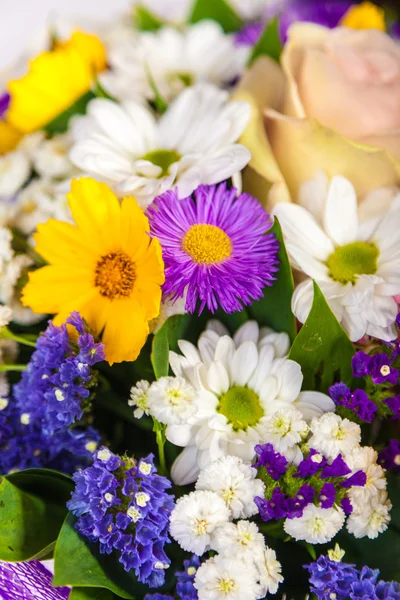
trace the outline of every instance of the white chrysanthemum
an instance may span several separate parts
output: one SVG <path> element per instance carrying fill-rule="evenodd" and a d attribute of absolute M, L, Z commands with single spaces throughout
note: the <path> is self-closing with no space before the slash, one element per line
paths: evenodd
<path fill-rule="evenodd" d="M 201 471 L 196 483 L 196 489 L 201 490 L 210 490 L 216 493 L 226 502 L 232 513 L 233 519 L 244 518 L 248 518 L 258 513 L 258 509 L 254 501 L 255 496 L 264 496 L 265 488 L 264 484 L 261 480 L 257 478 L 257 472 L 255 468 L 243 462 L 241 458 L 234 456 L 227 456 L 215 461 Z"/>
<path fill-rule="evenodd" d="M 284 579 L 281 573 L 281 563 L 277 560 L 275 551 L 267 547 L 261 552 L 256 551 L 254 558 L 254 562 L 258 575 L 259 589 L 258 598 L 264 598 L 267 593 L 274 594 L 277 592 L 279 585 Z"/>
<path fill-rule="evenodd" d="M 357 511 L 358 507 L 362 511 L 365 506 L 374 498 L 380 495 L 382 491 L 386 489 L 387 483 L 384 470 L 381 466 L 377 464 L 378 453 L 371 447 L 356 447 L 345 457 L 347 465 L 355 472 L 361 470 L 365 472 L 367 477 L 365 486 L 352 486 L 348 491 L 348 495 L 351 501 L 353 508 Z"/>
<path fill-rule="evenodd" d="M 130 398 L 128 401 L 129 406 L 137 407 L 134 411 L 134 416 L 139 419 L 145 414 L 148 415 L 149 413 L 148 400 L 148 395 L 150 387 L 150 383 L 144 380 L 140 380 L 136 385 L 131 388 L 130 393 Z"/>
<path fill-rule="evenodd" d="M 308 441 L 309 446 L 316 449 L 329 459 L 334 459 L 340 454 L 346 455 L 359 445 L 361 438 L 361 430 L 359 425 L 347 419 L 343 419 L 339 416 L 331 413 L 328 413 L 318 418 L 314 418 L 311 423 L 310 428 L 312 435 Z"/>
<path fill-rule="evenodd" d="M 175 507 L 171 514 L 170 521 L 170 534 L 184 550 L 195 553 L 200 556 L 207 550 L 209 550 L 212 544 L 212 538 L 217 528 L 229 521 L 230 517 L 230 512 L 224 501 L 215 493 L 210 491 L 195 491 L 178 499 Z"/>
<path fill-rule="evenodd" d="M 8 306 L 4 305 L 0 305 L 0 327 L 2 327 L 6 326 L 11 322 L 13 314 L 12 309 Z"/>
<path fill-rule="evenodd" d="M 12 243 L 12 234 L 10 229 L 4 227 L 0 227 L 0 272 L 1 274 L 6 264 L 12 259 L 14 254 L 11 243 Z"/>
<path fill-rule="evenodd" d="M 19 279 L 26 273 L 27 269 L 32 263 L 32 259 L 27 254 L 21 254 L 15 255 L 12 253 L 8 260 L 4 260 L 0 253 L 0 302 L 8 305 L 13 312 L 13 321 L 22 325 L 27 325 L 35 323 L 42 319 L 44 315 L 35 314 L 28 308 L 22 306 L 20 299 L 20 292 L 17 286 Z M 0 230 L 0 246 L 1 244 L 1 228 Z"/>
<path fill-rule="evenodd" d="M 356 193 L 351 183 L 342 176 L 334 176 L 331 181 L 325 201 L 322 226 L 304 207 L 291 203 L 283 203 L 276 206 L 274 212 L 282 226 L 288 252 L 293 266 L 310 277 L 296 288 L 292 301 L 292 308 L 298 319 L 304 323 L 310 311 L 313 298 L 313 279 L 317 282 L 335 315 L 354 342 L 368 334 L 389 342 L 396 337 L 394 322 L 397 314 L 397 304 L 392 296 L 400 293 L 400 259 L 397 251 L 400 244 L 400 228 L 396 225 L 400 220 L 400 208 L 391 211 L 381 218 L 362 224 L 359 220 Z"/>
<path fill-rule="evenodd" d="M 221 556 L 234 557 L 242 561 L 253 562 L 254 553 L 258 550 L 262 553 L 265 547 L 264 536 L 260 533 L 256 524 L 246 520 L 242 520 L 235 523 L 227 523 L 219 528 L 215 535 L 213 536 L 212 549 L 217 551 Z"/>
<path fill-rule="evenodd" d="M 234 36 L 225 34 L 217 22 L 204 20 L 180 30 L 174 27 L 165 26 L 155 32 L 143 32 L 117 42 L 111 46 L 109 53 L 110 70 L 100 75 L 100 81 L 111 96 L 123 100 L 137 100 L 139 95 L 150 100 L 155 99 L 155 87 L 164 101 L 170 101 L 186 87 L 199 82 L 208 82 L 222 88 L 229 86 L 240 76 L 245 67 L 249 52 L 247 47 L 235 45 Z M 213 48 L 212 52 L 204 52 L 205 48 Z"/>
<path fill-rule="evenodd" d="M 46 222 L 48 219 L 53 218 L 64 221 L 72 220 L 65 194 L 64 187 L 45 178 L 38 178 L 29 183 L 18 195 L 17 199 L 14 205 L 14 212 L 12 220 L 13 225 L 26 234 L 31 234 L 36 228 L 38 224 Z"/>
<path fill-rule="evenodd" d="M 278 452 L 283 453 L 303 440 L 309 430 L 307 424 L 303 419 L 303 414 L 292 408 L 287 409 L 281 409 L 271 415 L 267 416 L 264 423 L 265 425 L 264 429 L 265 433 L 264 442 L 272 443 Z"/>
<path fill-rule="evenodd" d="M 33 165 L 38 174 L 44 178 L 67 178 L 73 175 L 75 169 L 68 156 L 72 140 L 70 134 L 55 135 L 52 139 L 44 140 L 35 151 L 33 158 Z"/>
<path fill-rule="evenodd" d="M 328 542 L 339 532 L 343 525 L 345 520 L 345 514 L 341 508 L 333 508 L 325 509 L 318 507 L 313 504 L 309 504 L 305 508 L 301 517 L 290 519 L 285 519 L 284 524 L 284 528 L 285 532 L 296 540 L 303 540 L 311 544 L 324 543 Z"/>
<path fill-rule="evenodd" d="M 387 492 L 383 490 L 378 495 L 370 499 L 370 503 L 365 503 L 361 506 L 355 506 L 352 514 L 348 517 L 346 526 L 349 532 L 357 538 L 367 537 L 374 540 L 378 535 L 386 530 L 391 519 L 390 512 L 392 505 L 387 495 Z"/>
<path fill-rule="evenodd" d="M 256 322 L 248 322 L 238 330 L 233 339 L 226 334 L 221 324 L 213 322 L 211 327 L 201 334 L 197 347 L 182 339 L 178 344 L 183 356 L 170 352 L 170 364 L 175 375 L 185 378 L 197 391 L 199 411 L 187 424 L 167 427 L 166 434 L 168 441 L 185 448 L 172 467 L 172 477 L 176 483 L 183 485 L 195 480 L 199 471 L 223 456 L 232 454 L 250 462 L 254 456 L 254 446 L 265 441 L 269 424 L 268 416 L 283 408 L 295 407 L 306 419 L 335 408 L 333 401 L 323 394 L 316 392 L 301 392 L 303 376 L 299 365 L 291 360 L 276 356 L 276 346 L 266 341 Z M 268 330 L 264 334 L 270 341 L 277 335 Z M 276 337 L 275 344 L 282 349 L 281 338 Z"/>
<path fill-rule="evenodd" d="M 194 581 L 194 586 L 197 590 L 199 600 L 256 600 L 258 588 L 255 569 L 235 558 L 231 557 L 223 557 L 218 555 L 203 563 L 199 568 L 196 573 Z"/>
<path fill-rule="evenodd" d="M 17 149 L 2 156 L 0 156 L 0 197 L 3 201 L 12 196 L 18 191 L 27 180 L 31 171 L 31 165 L 27 155 Z"/>
<path fill-rule="evenodd" d="M 106 99 L 95 99 L 88 105 L 88 114 L 75 122 L 74 132 L 77 142 L 71 150 L 71 159 L 77 166 L 93 176 L 104 178 L 113 184 L 117 192 L 124 195 L 130 193 L 136 197 L 142 206 L 146 206 L 157 196 L 170 189 L 176 189 L 180 199 L 188 196 L 201 184 L 215 184 L 231 177 L 243 168 L 250 160 L 249 150 L 236 142 L 247 125 L 250 114 L 250 106 L 245 102 L 229 101 L 228 93 L 206 84 L 200 84 L 183 90 L 158 121 L 149 109 L 135 102 L 126 102 L 121 105 Z"/>
<path fill-rule="evenodd" d="M 178 426 L 185 423 L 197 413 L 196 392 L 192 386 L 182 377 L 172 377 L 166 376 L 153 383 L 150 388 L 148 394 L 148 406 L 150 414 L 160 422 L 167 425 Z"/>

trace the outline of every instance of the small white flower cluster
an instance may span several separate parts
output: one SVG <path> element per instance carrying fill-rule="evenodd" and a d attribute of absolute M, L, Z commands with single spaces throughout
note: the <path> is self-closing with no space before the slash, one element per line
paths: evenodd
<path fill-rule="evenodd" d="M 204 562 L 197 571 L 194 582 L 200 600 L 254 600 L 265 597 L 267 593 L 276 593 L 279 583 L 283 581 L 280 565 L 273 550 L 265 546 L 264 538 L 255 524 L 245 520 L 257 513 L 254 497 L 264 494 L 264 484 L 256 476 L 256 470 L 236 456 L 226 456 L 216 461 L 200 473 L 196 486 L 196 490 L 178 500 L 170 519 L 170 533 L 183 549 L 201 556 L 210 549 L 219 553 Z"/>

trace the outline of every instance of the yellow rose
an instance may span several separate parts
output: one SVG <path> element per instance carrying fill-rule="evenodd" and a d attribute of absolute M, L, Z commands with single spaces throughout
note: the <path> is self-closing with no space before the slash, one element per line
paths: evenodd
<path fill-rule="evenodd" d="M 351 180 L 360 199 L 372 189 L 400 184 L 400 46 L 386 34 L 378 30 L 357 30 L 341 27 L 332 30 L 311 23 L 296 23 L 289 31 L 289 38 L 281 56 L 281 67 L 267 57 L 259 58 L 245 75 L 236 92 L 236 99 L 245 99 L 252 104 L 252 119 L 241 141 L 253 152 L 250 167 L 244 178 L 245 187 L 264 201 L 268 192 L 270 205 L 282 200 L 296 200 L 302 183 L 315 177 L 317 170 L 322 168 L 329 177 L 340 174 Z"/>

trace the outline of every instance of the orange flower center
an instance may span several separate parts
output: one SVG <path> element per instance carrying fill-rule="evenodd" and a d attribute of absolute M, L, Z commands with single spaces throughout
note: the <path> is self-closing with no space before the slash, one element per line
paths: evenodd
<path fill-rule="evenodd" d="M 111 300 L 115 298 L 127 297 L 131 294 L 136 278 L 136 272 L 134 263 L 126 253 L 118 251 L 110 253 L 101 257 L 96 266 L 95 273 L 95 286 L 99 288 L 100 294 Z"/>

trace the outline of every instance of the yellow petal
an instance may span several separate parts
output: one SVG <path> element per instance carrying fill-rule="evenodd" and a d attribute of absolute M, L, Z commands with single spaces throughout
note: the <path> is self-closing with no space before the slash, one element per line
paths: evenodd
<path fill-rule="evenodd" d="M 136 359 L 145 343 L 149 332 L 149 326 L 147 321 L 144 316 L 142 308 L 135 298 L 127 300 L 117 300 L 110 302 L 106 325 L 103 333 L 102 340 L 105 345 L 105 353 L 106 359 L 111 365 L 115 362 L 132 361 Z"/>
<path fill-rule="evenodd" d="M 22 133 L 20 132 L 8 122 L 0 120 L 0 156 L 5 154 L 15 149 L 22 137 Z"/>
<path fill-rule="evenodd" d="M 89 238 L 85 238 L 77 227 L 69 223 L 62 222 L 54 219 L 50 219 L 43 224 L 37 225 L 37 232 L 33 236 L 36 242 L 35 251 L 47 261 L 53 264 L 63 264 L 67 266 L 71 266 L 75 265 L 79 267 L 92 265 L 96 256 L 93 252 L 91 241 Z"/>
<path fill-rule="evenodd" d="M 343 26 L 355 29 L 376 29 L 386 32 L 385 14 L 384 9 L 375 5 L 371 2 L 367 1 L 361 3 L 358 5 L 351 6 L 340 21 L 340 25 Z"/>

